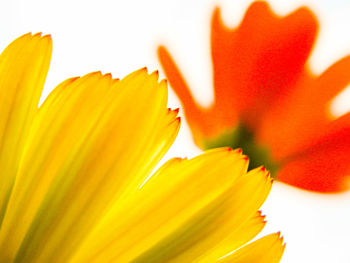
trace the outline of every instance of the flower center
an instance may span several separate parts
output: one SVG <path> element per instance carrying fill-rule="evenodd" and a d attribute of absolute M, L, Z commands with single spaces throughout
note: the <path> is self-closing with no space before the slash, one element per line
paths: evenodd
<path fill-rule="evenodd" d="M 250 160 L 249 165 L 249 170 L 258 167 L 262 165 L 266 167 L 270 172 L 272 177 L 274 178 L 279 167 L 277 163 L 272 160 L 271 155 L 268 148 L 260 145 L 256 143 L 253 132 L 249 131 L 244 125 L 238 125 L 235 129 L 227 131 L 223 133 L 216 138 L 204 141 L 204 148 L 207 149 L 222 147 L 241 148 L 244 154 L 248 156 Z"/>

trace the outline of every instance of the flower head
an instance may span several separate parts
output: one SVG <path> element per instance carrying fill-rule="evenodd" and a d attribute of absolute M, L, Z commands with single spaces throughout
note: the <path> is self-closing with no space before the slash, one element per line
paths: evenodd
<path fill-rule="evenodd" d="M 159 58 L 172 87 L 182 101 L 187 119 L 192 131 L 195 142 L 203 149 L 221 146 L 241 147 L 251 158 L 253 167 L 263 164 L 270 168 L 274 178 L 292 185 L 310 190 L 325 192 L 334 192 L 346 190 L 349 186 L 350 166 L 350 113 L 336 119 L 329 113 L 329 101 L 350 83 L 350 56 L 346 57 L 335 63 L 319 76 L 311 73 L 307 61 L 314 44 L 318 27 L 316 18 L 308 8 L 301 8 L 284 17 L 279 17 L 272 12 L 266 2 L 253 2 L 247 11 L 240 25 L 234 29 L 229 28 L 223 24 L 218 7 L 213 13 L 211 28 L 211 50 L 213 65 L 213 75 L 215 96 L 213 105 L 208 108 L 201 107 L 194 100 L 183 78 L 167 50 L 163 46 L 158 49 Z"/>
<path fill-rule="evenodd" d="M 269 235 L 239 249 L 261 231 L 265 223 L 264 218 L 258 210 L 266 198 L 271 188 L 271 179 L 265 168 L 258 168 L 247 172 L 248 160 L 240 151 L 223 148 L 210 151 L 190 160 L 175 158 L 170 160 L 151 176 L 151 172 L 175 139 L 180 123 L 176 110 L 167 109 L 167 89 L 165 81 L 158 82 L 158 72 L 148 74 L 146 69 L 139 70 L 120 80 L 96 72 L 62 82 L 48 97 L 38 110 L 37 106 L 49 65 L 52 44 L 50 36 L 33 35 L 27 34 L 11 43 L 0 56 L 1 123 L 0 182 L 0 262 L 56 262 L 190 262 L 242 262 L 262 260 L 268 262 L 279 262 L 285 248 L 278 233 Z M 226 255 L 235 250 L 234 254 Z"/>

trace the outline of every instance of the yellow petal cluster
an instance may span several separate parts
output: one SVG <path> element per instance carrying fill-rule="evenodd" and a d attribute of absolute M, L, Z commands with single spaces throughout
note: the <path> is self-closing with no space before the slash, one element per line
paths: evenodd
<path fill-rule="evenodd" d="M 176 111 L 167 109 L 167 86 L 165 81 L 158 82 L 158 72 L 148 74 L 145 68 L 137 71 L 120 80 L 96 72 L 62 82 L 48 97 L 38 110 L 37 106 L 49 66 L 52 45 L 50 36 L 27 34 L 16 40 L 6 48 L 0 57 L 0 87 L 1 95 L 0 112 L 0 262 L 9 263 L 53 262 L 57 263 L 112 262 L 258 262 L 279 262 L 284 250 L 279 234 L 273 234 L 240 248 L 258 234 L 266 223 L 258 210 L 268 195 L 272 183 L 268 173 L 263 167 L 247 172 L 248 160 L 240 151 L 224 148 L 208 151 L 190 160 L 175 158 L 168 161 L 156 172 L 152 174 L 154 168 L 174 141 L 180 124 Z"/>

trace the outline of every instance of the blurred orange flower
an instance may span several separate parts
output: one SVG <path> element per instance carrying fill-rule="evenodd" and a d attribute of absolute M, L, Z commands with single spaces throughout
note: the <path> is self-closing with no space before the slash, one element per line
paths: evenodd
<path fill-rule="evenodd" d="M 240 25 L 234 29 L 229 28 L 223 24 L 218 7 L 213 13 L 211 28 L 211 52 L 213 63 L 213 73 L 215 96 L 213 105 L 208 108 L 201 107 L 194 100 L 185 81 L 167 50 L 162 45 L 158 50 L 159 58 L 171 85 L 183 104 L 186 117 L 197 145 L 204 149 L 221 146 L 241 147 L 252 160 L 251 166 L 257 166 L 263 163 L 273 172 L 273 176 L 280 181 L 305 189 L 322 192 L 337 192 L 347 190 L 350 185 L 350 113 L 336 118 L 329 113 L 329 102 L 350 82 L 350 56 L 340 59 L 319 76 L 311 73 L 307 61 L 315 41 L 318 28 L 317 20 L 310 10 L 303 7 L 284 17 L 280 17 L 273 13 L 266 2 L 259 1 L 252 4 L 247 11 Z"/>

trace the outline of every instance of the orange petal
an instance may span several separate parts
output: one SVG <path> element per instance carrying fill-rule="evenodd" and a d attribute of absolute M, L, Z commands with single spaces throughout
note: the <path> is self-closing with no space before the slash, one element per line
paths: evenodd
<path fill-rule="evenodd" d="M 313 146 L 299 155 L 294 156 L 288 163 L 282 167 L 277 176 L 278 180 L 282 181 L 295 186 L 314 191 L 325 192 L 337 192 L 344 191 L 350 188 L 350 113 L 330 123 L 326 132 L 321 132 L 317 139 L 312 141 Z"/>
<path fill-rule="evenodd" d="M 331 99 L 332 99 L 348 85 L 350 84 L 350 54 L 336 62 L 332 65 L 315 80 L 315 85 L 310 87 L 313 93 L 313 102 L 324 105 L 329 103 Z"/>
<path fill-rule="evenodd" d="M 260 125 L 257 131 L 257 141 L 262 145 L 269 148 L 273 159 L 277 162 L 280 162 L 289 156 L 294 154 L 300 151 L 308 145 L 310 140 L 314 137 L 316 132 L 320 131 L 329 122 L 324 111 L 324 105 L 316 105 L 310 102 L 313 95 L 308 92 L 310 86 L 314 84 L 314 79 L 307 75 L 304 75 L 296 84 L 294 91 L 288 96 L 275 102 L 275 105 L 268 110 L 263 117 Z"/>
<path fill-rule="evenodd" d="M 166 75 L 171 84 L 173 89 L 182 102 L 186 112 L 188 112 L 190 117 L 196 119 L 200 117 L 200 111 L 197 104 L 195 102 L 187 84 L 183 77 L 181 73 L 171 56 L 167 50 L 163 45 L 158 48 L 158 56 L 161 63 L 164 69 Z"/>
<path fill-rule="evenodd" d="M 329 111 L 329 103 L 334 96 L 347 86 L 350 82 L 350 56 L 347 56 L 334 64 L 318 77 L 311 76 L 310 73 L 305 72 L 303 77 L 295 84 L 295 88 L 289 96 L 279 100 L 275 104 L 265 115 L 258 132 L 259 141 L 265 145 L 269 145 L 273 157 L 277 162 L 309 147 L 311 141 L 315 140 L 321 130 L 325 129 L 329 125 L 331 118 Z"/>
<path fill-rule="evenodd" d="M 183 105 L 187 121 L 192 129 L 193 136 L 197 144 L 199 145 L 203 144 L 204 138 L 211 138 L 219 135 L 222 131 L 222 130 L 227 128 L 222 120 L 226 120 L 226 118 L 218 118 L 217 113 L 212 111 L 211 109 L 205 109 L 196 103 L 190 91 L 188 86 L 181 73 L 171 56 L 167 50 L 163 45 L 158 48 L 158 56 L 162 66 L 169 81 L 173 89 L 181 101 Z M 231 118 L 229 127 L 231 127 L 232 122 L 236 123 L 236 118 Z"/>
<path fill-rule="evenodd" d="M 167 78 L 176 94 L 182 102 L 187 120 L 192 130 L 194 138 L 202 137 L 201 134 L 206 130 L 204 126 L 204 121 L 202 112 L 199 108 L 194 99 L 184 78 L 181 73 L 171 56 L 167 50 L 164 46 L 160 46 L 157 51 L 160 62 L 165 72 Z M 198 143 L 200 143 L 200 139 L 198 139 Z"/>
<path fill-rule="evenodd" d="M 304 70 L 304 65 L 313 45 L 317 29 L 317 22 L 311 11 L 305 8 L 301 8 L 286 17 L 279 17 L 270 10 L 268 4 L 264 2 L 255 2 L 249 8 L 240 26 L 234 30 L 226 27 L 221 20 L 219 10 L 215 10 L 212 21 L 212 53 L 214 72 L 214 82 L 216 97 L 216 105 L 222 105 L 222 110 L 239 112 L 246 123 L 252 128 L 256 127 L 262 113 L 279 97 L 288 94 L 295 81 Z"/>

